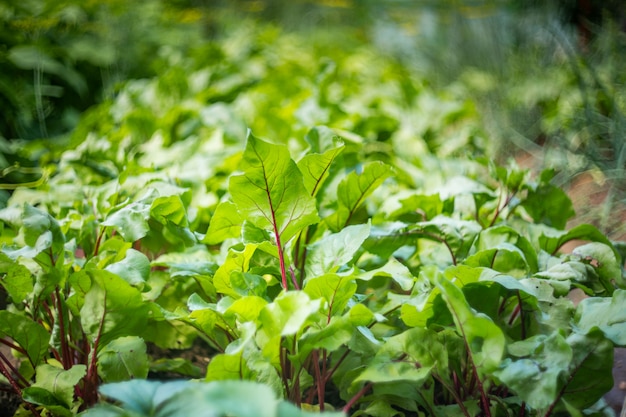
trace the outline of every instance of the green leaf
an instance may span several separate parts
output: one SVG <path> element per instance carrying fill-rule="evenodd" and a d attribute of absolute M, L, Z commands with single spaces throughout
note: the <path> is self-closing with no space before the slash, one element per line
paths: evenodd
<path fill-rule="evenodd" d="M 332 231 L 337 232 L 349 225 L 358 208 L 362 205 L 366 198 L 373 193 L 375 189 L 382 184 L 384 180 L 390 176 L 392 172 L 389 166 L 379 161 L 366 163 L 360 171 L 353 171 L 344 178 L 339 184 L 337 190 L 338 209 L 333 214 L 325 218 L 324 220 Z"/>
<path fill-rule="evenodd" d="M 266 305 L 260 313 L 259 318 L 262 328 L 262 332 L 269 338 L 279 335 L 284 336 L 293 335 L 300 331 L 311 315 L 318 313 L 320 306 L 320 299 L 312 300 L 305 292 L 299 291 L 282 292 L 272 303 Z"/>
<path fill-rule="evenodd" d="M 517 360 L 506 359 L 500 367 L 494 374 L 532 408 L 539 409 L 544 409 L 557 399 L 561 386 L 561 376 L 567 372 L 572 358 L 572 349 L 565 339 L 558 331 L 549 336 L 539 335 L 523 341 L 513 343 L 508 349 L 514 356 L 523 356 Z"/>
<path fill-rule="evenodd" d="M 542 223 L 562 230 L 566 225 L 568 220 L 574 216 L 575 212 L 571 201 L 567 194 L 561 189 L 544 181 L 537 186 L 530 189 L 521 204 L 529 215 L 531 216 L 536 223 Z"/>
<path fill-rule="evenodd" d="M 404 291 L 410 291 L 414 284 L 415 279 L 409 269 L 395 258 L 390 258 L 386 264 L 379 268 L 360 273 L 357 277 L 360 280 L 368 281 L 377 276 L 387 277 L 393 279 L 400 287 Z"/>
<path fill-rule="evenodd" d="M 583 299 L 579 304 L 576 311 L 574 319 L 578 328 L 585 333 L 590 333 L 594 328 L 598 328 L 603 332 L 605 336 L 615 344 L 621 346 L 626 346 L 626 310 L 624 307 L 626 304 L 626 290 L 615 290 L 611 298 L 606 298 L 594 297 Z"/>
<path fill-rule="evenodd" d="M 463 338 L 470 351 L 473 363 L 476 367 L 479 375 L 489 373 L 497 369 L 503 356 L 505 347 L 505 337 L 501 329 L 487 316 L 472 310 L 459 288 L 442 276 L 437 276 L 436 285 L 440 291 L 451 313 L 459 333 Z"/>
<path fill-rule="evenodd" d="M 232 202 L 227 200 L 222 202 L 217 205 L 215 212 L 211 218 L 207 232 L 201 243 L 211 245 L 221 244 L 226 239 L 239 237 L 241 234 L 243 220 L 237 209 L 237 206 Z"/>
<path fill-rule="evenodd" d="M 158 416 L 167 417 L 163 414 L 155 414 L 153 411 L 171 398 L 175 398 L 182 391 L 188 388 L 189 381 L 172 381 L 164 383 L 158 381 L 138 380 L 129 381 L 105 384 L 100 387 L 100 393 L 112 399 L 122 403 L 124 409 L 138 414 L 144 416 Z M 89 410 L 87 416 L 91 415 Z"/>
<path fill-rule="evenodd" d="M 208 251 L 205 245 L 198 245 L 187 249 L 183 252 L 169 252 L 159 256 L 158 258 L 151 262 L 151 266 L 159 266 L 169 268 L 169 273 L 171 277 L 178 277 L 211 276 L 216 272 L 217 266 L 212 256 Z"/>
<path fill-rule="evenodd" d="M 273 231 L 276 236 L 284 245 L 297 233 L 307 226 L 319 221 L 314 198 L 304 188 L 302 176 L 295 163 L 291 158 L 287 147 L 282 145 L 274 145 L 256 138 L 249 133 L 240 168 L 245 172 L 240 175 L 235 175 L 230 178 L 229 189 L 233 201 L 236 205 L 242 217 L 260 228 Z"/>
<path fill-rule="evenodd" d="M 50 338 L 50 335 L 46 329 L 38 323 L 27 317 L 4 310 L 0 310 L 0 337 L 12 339 L 27 352 L 29 358 L 34 365 L 38 365 L 44 358 L 47 352 Z"/>
<path fill-rule="evenodd" d="M 148 257 L 139 251 L 132 249 L 128 249 L 126 252 L 125 257 L 122 261 L 108 265 L 105 270 L 115 274 L 122 278 L 130 284 L 134 286 L 141 286 L 146 282 L 149 276 L 151 266 Z"/>
<path fill-rule="evenodd" d="M 230 276 L 230 280 L 233 290 L 241 296 L 255 295 L 259 296 L 263 296 L 266 294 L 267 286 L 267 282 L 262 276 L 250 273 L 237 271 L 233 271 Z"/>
<path fill-rule="evenodd" d="M 186 417 L 195 415 L 199 416 L 216 417 L 227 415 L 241 417 L 277 417 L 308 416 L 314 414 L 301 411 L 277 399 L 275 393 L 266 385 L 248 381 L 227 380 L 202 383 L 187 381 L 158 382 L 153 381 L 132 380 L 118 383 L 106 384 L 101 387 L 102 394 L 121 403 L 124 410 L 136 413 L 131 415 L 162 417 Z M 109 416 L 100 410 L 111 410 L 109 406 L 99 405 L 83 414 L 88 417 Z M 343 413 L 329 413 L 329 417 L 340 417 Z M 295 410 L 295 414 L 287 414 Z"/>
<path fill-rule="evenodd" d="M 47 364 L 42 364 L 36 367 L 36 383 L 31 386 L 34 387 L 44 389 L 52 394 L 54 398 L 60 401 L 62 405 L 69 409 L 72 406 L 74 398 L 74 388 L 86 374 L 86 365 L 73 365 L 70 369 L 66 370 Z M 57 401 L 54 401 L 49 404 L 41 404 L 44 405 L 58 405 Z"/>
<path fill-rule="evenodd" d="M 150 363 L 149 371 L 154 372 L 174 373 L 192 378 L 202 378 L 204 375 L 204 371 L 190 361 L 181 357 L 175 358 L 160 358 Z"/>
<path fill-rule="evenodd" d="M 356 383 L 366 381 L 377 383 L 389 382 L 408 381 L 414 384 L 419 384 L 425 382 L 431 375 L 431 367 L 416 367 L 414 363 L 409 363 L 402 361 L 398 361 L 377 359 L 372 364 L 368 365 L 364 371 L 353 381 Z"/>
<path fill-rule="evenodd" d="M 363 304 L 358 303 L 353 305 L 349 312 L 349 318 L 351 323 L 356 326 L 367 326 L 376 318 L 373 312 Z"/>
<path fill-rule="evenodd" d="M 71 276 L 77 293 L 72 296 L 77 299 L 73 301 L 68 300 L 68 303 L 76 303 L 77 308 L 80 308 L 80 318 L 84 332 L 93 344 L 99 338 L 99 346 L 102 347 L 118 337 L 142 334 L 146 326 L 148 318 L 149 305 L 143 301 L 140 291 L 132 286 L 123 279 L 114 274 L 107 271 L 90 269 L 84 271 L 89 279 L 84 279 L 85 275 L 75 274 Z M 82 301 L 78 298 L 82 297 Z"/>
<path fill-rule="evenodd" d="M 49 214 L 30 205 L 26 204 L 24 208 L 24 213 L 22 219 L 22 231 L 24 235 L 25 243 L 30 246 L 35 246 L 41 235 L 45 232 L 49 231 L 51 234 L 51 245 L 55 253 L 62 249 L 65 239 L 57 221 Z"/>
<path fill-rule="evenodd" d="M 529 241 L 516 230 L 506 225 L 497 225 L 481 231 L 473 245 L 473 249 L 478 252 L 491 250 L 504 251 L 503 256 L 495 252 L 492 269 L 504 272 L 509 272 L 514 268 L 507 268 L 507 264 L 511 261 L 511 265 L 519 265 L 520 262 L 510 258 L 516 253 L 521 259 L 526 266 L 525 270 L 523 274 L 536 272 L 538 268 L 537 254 Z M 506 257 L 499 261 L 498 255 Z M 506 252 L 512 252 L 512 255 L 506 255 Z M 485 267 L 490 265 L 481 265 Z"/>
<path fill-rule="evenodd" d="M 626 286 L 626 281 L 622 275 L 621 259 L 616 255 L 614 247 L 598 242 L 593 242 L 575 248 L 572 253 L 581 258 L 581 261 L 587 261 L 596 269 L 601 284 L 604 288 L 608 295 L 612 294 L 617 283 L 621 286 Z"/>
<path fill-rule="evenodd" d="M 567 343 L 571 346 L 573 357 L 569 367 L 569 374 L 562 398 L 570 405 L 582 410 L 592 406 L 605 394 L 610 391 L 613 386 L 612 372 L 614 365 L 613 357 L 614 349 L 613 343 L 605 337 L 601 331 L 593 331 L 586 335 L 573 333 L 567 337 Z"/>
<path fill-rule="evenodd" d="M 149 198 L 128 204 L 117 211 L 109 215 L 102 224 L 104 226 L 110 226 L 115 228 L 125 241 L 130 242 L 136 241 L 146 236 L 150 230 L 148 223 L 150 215 L 150 196 Z"/>
<path fill-rule="evenodd" d="M 573 240 L 583 240 L 603 243 L 608 246 L 612 247 L 611 243 L 608 238 L 601 233 L 598 229 L 591 225 L 587 224 L 583 224 L 575 227 L 568 231 L 561 231 L 546 229 L 539 239 L 540 248 L 544 250 L 550 254 L 555 255 L 562 246 L 566 243 Z M 619 253 L 614 249 L 617 258 L 619 259 Z"/>
<path fill-rule="evenodd" d="M 243 351 L 239 351 L 234 354 L 219 354 L 212 357 L 207 368 L 206 381 L 239 380 L 251 379 L 253 375 L 244 358 L 243 357 Z"/>
<path fill-rule="evenodd" d="M 309 247 L 306 259 L 305 269 L 307 278 L 335 272 L 352 260 L 355 254 L 369 235 L 370 228 L 369 224 L 355 225 L 346 227 L 339 232 L 325 236 Z"/>
<path fill-rule="evenodd" d="M 0 284 L 4 287 L 14 303 L 19 303 L 26 299 L 29 294 L 33 292 L 34 286 L 33 278 L 29 270 L 24 266 L 14 261 L 4 253 L 0 252 Z"/>
<path fill-rule="evenodd" d="M 238 251 L 234 249 L 230 249 L 226 258 L 222 264 L 215 273 L 213 281 L 216 291 L 222 294 L 230 296 L 236 299 L 243 295 L 233 287 L 235 287 L 231 281 L 231 278 L 234 272 L 244 273 L 248 272 L 251 259 L 258 245 L 248 243 L 245 247 L 243 251 Z"/>
<path fill-rule="evenodd" d="M 138 378 L 142 379 L 147 377 L 149 368 L 149 364 L 145 342 L 140 337 L 134 336 L 128 336 L 116 339 L 107 344 L 98 354 L 98 375 L 106 382 L 116 382 L 131 379 Z"/>
<path fill-rule="evenodd" d="M 224 313 L 225 316 L 230 315 L 235 315 L 240 322 L 253 321 L 258 318 L 261 311 L 268 303 L 265 299 L 257 296 L 245 296 L 236 300 L 228 307 Z"/>
<path fill-rule="evenodd" d="M 344 150 L 344 144 L 335 136 L 332 137 L 333 144 L 328 146 L 333 146 L 322 152 L 321 144 L 312 145 L 313 153 L 306 154 L 303 158 L 298 161 L 297 165 L 303 177 L 304 185 L 307 191 L 311 196 L 315 197 L 324 184 L 329 175 L 331 166 L 336 157 Z M 314 130 L 312 130 L 307 137 L 310 137 Z"/>
<path fill-rule="evenodd" d="M 187 215 L 185 207 L 179 195 L 169 195 L 171 196 L 159 197 L 152 202 L 150 209 L 150 214 L 153 219 L 164 225 L 171 224 L 182 227 L 187 227 L 188 225 Z"/>
<path fill-rule="evenodd" d="M 315 326 L 309 327 L 298 339 L 298 356 L 303 362 L 313 349 L 325 349 L 328 353 L 333 352 L 349 342 L 352 338 L 355 327 L 347 316 L 333 316 L 327 323 L 325 322 L 321 327 Z"/>
<path fill-rule="evenodd" d="M 348 276 L 342 276 L 335 274 L 327 274 L 309 279 L 302 290 L 313 299 L 323 299 L 325 302 L 324 310 L 328 309 L 328 317 L 342 314 L 352 296 L 356 293 L 357 286 L 353 278 Z"/>
<path fill-rule="evenodd" d="M 42 406 L 55 416 L 62 417 L 71 417 L 75 415 L 64 402 L 64 401 L 46 389 L 34 386 L 30 386 L 22 390 L 22 399 L 33 404 Z"/>

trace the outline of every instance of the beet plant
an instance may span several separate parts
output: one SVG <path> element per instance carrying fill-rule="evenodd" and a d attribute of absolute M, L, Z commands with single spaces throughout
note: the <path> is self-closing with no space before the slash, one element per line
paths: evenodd
<path fill-rule="evenodd" d="M 574 213 L 568 196 L 554 184 L 554 170 L 534 174 L 513 165 L 499 166 L 484 156 L 483 136 L 474 107 L 453 89 L 444 94 L 430 90 L 394 62 L 372 60 L 368 49 L 328 50 L 326 60 L 304 43 L 270 28 L 254 31 L 242 25 L 228 40 L 200 48 L 189 60 L 163 52 L 159 78 L 127 81 L 112 99 L 86 113 L 67 141 L 23 144 L 14 152 L 38 161 L 42 179 L 16 188 L 0 212 L 0 285 L 7 304 L 0 312 L 1 387 L 22 399 L 16 416 L 187 416 L 191 415 L 290 416 L 318 414 L 362 416 L 520 416 L 611 415 L 601 397 L 612 387 L 613 348 L 626 345 L 625 284 L 621 248 L 592 225 L 567 226 Z M 199 344 L 205 348 L 209 360 L 205 370 L 183 356 Z M 180 353 L 180 358 L 153 354 L 158 348 Z M 163 370 L 178 377 L 175 381 L 158 381 Z M 579 303 L 572 302 L 572 292 L 585 295 Z"/>
<path fill-rule="evenodd" d="M 286 146 L 262 140 L 249 133 L 242 154 L 232 150 L 231 172 L 222 178 L 224 192 L 211 217 L 205 234 L 193 229 L 191 189 L 172 182 L 156 171 L 86 189 L 84 199 L 67 203 L 40 201 L 37 207 L 26 203 L 1 210 L 5 239 L 14 241 L 2 250 L 3 285 L 11 304 L 1 312 L 0 342 L 12 348 L 21 363 L 17 367 L 5 356 L 0 357 L 0 371 L 34 415 L 70 415 L 98 403 L 100 393 L 128 406 L 99 405 L 85 415 L 124 415 L 127 406 L 144 416 L 156 408 L 166 415 L 183 415 L 230 391 L 231 401 L 218 402 L 214 412 L 248 416 L 257 409 L 238 409 L 236 397 L 261 395 L 266 389 L 276 401 L 266 415 L 286 415 L 284 409 L 338 410 L 350 415 L 533 415 L 600 414 L 599 399 L 611 387 L 612 347 L 625 345 L 624 286 L 621 255 L 604 236 L 589 224 L 562 230 L 572 207 L 563 192 L 550 184 L 550 170 L 534 181 L 526 171 L 478 162 L 470 164 L 476 175 L 460 175 L 423 190 L 416 190 L 402 165 L 361 158 L 361 146 L 323 127 L 312 129 L 306 137 L 309 149 L 296 161 Z M 198 337 L 215 351 L 201 381 L 165 385 L 143 382 L 151 366 L 145 343 L 185 348 Z M 567 295 L 576 288 L 589 296 L 575 306 Z M 587 241 L 568 254 L 559 253 L 564 244 L 573 240 Z"/>

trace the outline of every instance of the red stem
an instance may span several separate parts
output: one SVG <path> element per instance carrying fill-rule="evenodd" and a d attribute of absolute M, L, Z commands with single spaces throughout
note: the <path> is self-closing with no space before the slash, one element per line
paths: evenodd
<path fill-rule="evenodd" d="M 93 405 L 97 402 L 98 396 L 98 384 L 97 361 L 97 352 L 99 345 L 104 325 L 106 313 L 106 307 L 105 308 L 103 315 L 99 324 L 98 332 L 93 344 L 91 351 L 91 356 L 85 379 L 85 388 L 83 394 L 84 405 L 88 407 Z M 106 306 L 106 293 L 105 295 L 103 303 Z"/>
<path fill-rule="evenodd" d="M 0 351 L 0 366 L 2 366 L 2 373 L 9 379 L 7 375 L 3 372 L 7 371 L 6 368 L 8 366 L 11 372 L 9 375 L 16 375 L 22 384 L 26 387 L 30 385 L 29 383 L 19 372 L 11 363 L 7 357 Z M 18 383 L 14 378 L 14 382 L 17 384 Z"/>
<path fill-rule="evenodd" d="M 101 243 L 101 241 L 105 233 L 106 229 L 105 227 L 101 227 L 100 231 L 97 238 L 94 250 L 94 252 L 93 256 L 97 256 L 99 252 L 99 248 Z"/>
<path fill-rule="evenodd" d="M 313 364 L 317 389 L 318 402 L 320 409 L 320 411 L 324 411 L 324 388 L 323 379 L 321 375 L 320 369 L 319 358 L 319 351 L 314 349 L 313 354 Z"/>
<path fill-rule="evenodd" d="M 373 386 L 372 382 L 368 383 L 347 402 L 342 411 L 347 414 L 349 411 L 360 398 Z"/>
<path fill-rule="evenodd" d="M 59 287 L 55 288 L 55 295 L 57 307 L 58 322 L 59 326 L 61 348 L 62 354 L 62 363 L 65 370 L 71 369 L 72 364 L 72 357 L 69 345 L 67 340 L 68 336 L 66 332 L 65 325 L 63 303 L 60 292 Z"/>
<path fill-rule="evenodd" d="M 279 259 L 283 289 L 286 291 L 288 290 L 288 286 L 286 270 L 284 256 L 283 248 L 281 243 L 280 236 L 273 206 L 271 199 L 268 191 L 268 197 L 272 218 L 272 224 L 275 236 Z"/>

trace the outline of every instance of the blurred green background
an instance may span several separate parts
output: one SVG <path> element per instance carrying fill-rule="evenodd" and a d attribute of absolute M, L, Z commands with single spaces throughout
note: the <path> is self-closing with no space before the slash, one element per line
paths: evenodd
<path fill-rule="evenodd" d="M 578 221 L 592 221 L 613 238 L 625 239 L 626 167 L 626 14 L 621 1 L 563 0 L 420 0 L 293 0 L 145 0 L 131 3 L 124 0 L 0 0 L 0 165 L 3 187 L 8 190 L 19 184 L 35 184 L 43 175 L 36 169 L 42 157 L 55 158 L 50 149 L 72 147 L 85 137 L 75 132 L 78 125 L 106 125 L 97 110 L 99 104 L 114 100 L 129 81 L 158 77 L 176 99 L 181 76 L 207 65 L 242 77 L 206 100 L 225 103 L 261 81 L 255 78 L 254 58 L 262 46 L 293 35 L 311 43 L 316 53 L 300 56 L 288 46 L 278 51 L 300 60 L 293 68 L 294 72 L 310 67 L 321 85 L 328 74 L 341 80 L 333 64 L 339 56 L 360 55 L 362 72 L 382 61 L 391 63 L 395 78 L 406 81 L 398 93 L 400 103 L 429 99 L 424 90 L 433 91 L 435 99 L 429 118 L 441 118 L 442 129 L 425 128 L 419 134 L 431 152 L 443 155 L 469 153 L 505 162 L 512 159 L 537 171 L 551 166 L 559 170 L 556 184 L 568 188 L 578 209 Z M 402 126 L 383 112 L 372 111 L 349 127 L 363 136 L 376 129 L 374 141 L 382 143 Z M 458 121 L 472 119 L 470 139 L 457 142 L 440 133 L 446 125 L 458 130 Z M 227 56 L 228 45 L 238 39 L 248 46 L 240 61 Z M 384 107 L 386 103 L 370 103 L 370 107 Z M 285 89 L 284 94 L 302 94 Z M 254 128 L 263 130 L 260 120 Z"/>

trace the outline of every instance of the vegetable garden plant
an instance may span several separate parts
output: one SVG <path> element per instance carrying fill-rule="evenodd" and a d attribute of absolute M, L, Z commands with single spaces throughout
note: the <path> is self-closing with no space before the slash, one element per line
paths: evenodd
<path fill-rule="evenodd" d="M 574 211 L 565 193 L 550 183 L 555 172 L 547 170 L 536 176 L 514 166 L 499 166 L 482 157 L 459 156 L 480 139 L 472 124 L 472 106 L 451 108 L 424 86 L 410 85 L 386 63 L 364 71 L 349 57 L 336 56 L 308 72 L 300 56 L 276 63 L 273 48 L 292 51 L 294 40 L 270 30 L 259 33 L 256 47 L 240 41 L 210 46 L 190 61 L 176 61 L 160 78 L 127 82 L 114 98 L 84 115 L 68 144 L 31 142 L 18 151 L 38 158 L 44 179 L 37 188 L 17 188 L 0 214 L 3 247 L 0 257 L 1 284 L 8 297 L 7 307 L 0 311 L 0 343 L 10 347 L 19 365 L 2 353 L 0 367 L 4 383 L 24 400 L 16 415 L 57 416 L 294 416 L 315 414 L 365 416 L 509 416 L 607 415 L 601 398 L 612 386 L 613 347 L 626 345 L 626 296 L 622 255 L 593 225 L 565 228 Z M 150 358 L 147 345 L 184 350 L 201 341 L 213 352 L 205 373 L 182 358 Z M 426 101 L 444 116 L 416 123 L 407 117 Z M 269 107 L 263 98 L 282 90 L 293 98 L 281 108 Z M 167 370 L 185 378 L 166 383 L 146 378 L 151 370 Z M 349 90 L 336 67 L 351 70 L 364 76 Z M 429 131 L 429 143 L 407 135 L 409 129 Z M 422 98 L 395 107 L 398 92 Z M 589 296 L 576 305 L 567 296 L 575 289 Z M 567 254 L 562 249 L 569 241 L 585 241 Z M 205 70 L 207 55 L 221 59 Z M 314 84 L 313 96 L 301 93 Z"/>

